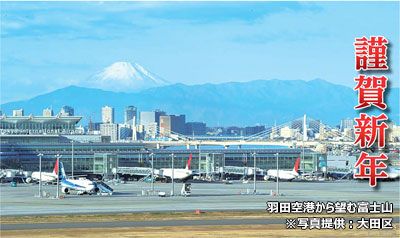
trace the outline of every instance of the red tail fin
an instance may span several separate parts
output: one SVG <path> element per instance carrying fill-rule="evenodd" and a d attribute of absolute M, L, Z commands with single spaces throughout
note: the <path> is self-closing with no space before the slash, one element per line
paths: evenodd
<path fill-rule="evenodd" d="M 57 158 L 53 171 L 53 174 L 57 175 L 58 174 L 59 164 L 59 159 Z"/>
<path fill-rule="evenodd" d="M 294 166 L 293 171 L 295 171 L 297 174 L 300 164 L 300 158 L 301 157 L 297 158 Z"/>
<path fill-rule="evenodd" d="M 191 162 L 192 158 L 192 154 L 190 154 L 189 157 L 187 164 L 186 169 L 190 170 Z"/>

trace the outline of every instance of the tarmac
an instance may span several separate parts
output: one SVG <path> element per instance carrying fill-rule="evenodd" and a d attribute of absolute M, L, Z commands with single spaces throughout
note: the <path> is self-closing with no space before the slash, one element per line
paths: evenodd
<path fill-rule="evenodd" d="M 43 185 L 43 190 L 49 193 L 49 198 L 38 198 L 38 184 L 20 184 L 16 187 L 12 187 L 8 184 L 1 184 L 0 193 L 1 216 L 68 214 L 124 213 L 129 212 L 156 212 L 191 211 L 198 209 L 205 211 L 228 210 L 261 210 L 266 209 L 266 201 L 319 201 L 323 202 L 332 201 L 353 201 L 388 202 L 393 203 L 395 209 L 399 209 L 400 186 L 399 181 L 389 182 L 380 182 L 380 186 L 376 189 L 370 188 L 366 181 L 359 181 L 351 180 L 349 181 L 309 182 L 280 182 L 279 190 L 280 196 L 270 195 L 276 191 L 276 181 L 257 181 L 257 194 L 253 194 L 253 182 L 245 184 L 238 181 L 232 184 L 214 183 L 192 183 L 192 194 L 188 197 L 180 196 L 181 183 L 175 183 L 175 196 L 160 197 L 156 196 L 142 195 L 142 191 L 150 190 L 150 183 L 140 182 L 132 182 L 125 184 L 109 184 L 114 190 L 114 194 L 110 196 L 106 195 L 66 195 L 61 199 L 55 199 L 56 185 Z M 155 190 L 170 193 L 172 187 L 172 183 L 155 183 Z"/>
<path fill-rule="evenodd" d="M 280 224 L 284 224 L 286 220 L 282 219 L 259 219 L 222 219 L 214 220 L 210 219 L 206 220 L 167 220 L 145 221 L 124 221 L 102 222 L 86 222 L 54 223 L 13 224 L 1 224 L 1 230 L 19 230 L 42 229 L 53 229 L 76 228 L 105 228 L 128 227 L 155 227 L 178 226 L 205 226 L 240 225 L 257 225 Z"/>

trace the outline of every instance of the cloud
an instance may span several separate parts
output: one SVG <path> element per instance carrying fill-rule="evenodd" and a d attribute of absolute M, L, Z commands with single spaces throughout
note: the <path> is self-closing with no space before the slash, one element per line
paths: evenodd
<path fill-rule="evenodd" d="M 9 98 L 39 94 L 45 88 L 54 88 L 84 81 L 102 67 L 121 59 L 142 64 L 172 82 L 195 84 L 208 82 L 245 81 L 256 79 L 302 79 L 321 78 L 340 84 L 350 85 L 354 74 L 352 41 L 355 35 L 377 33 L 386 35 L 391 39 L 398 39 L 398 21 L 392 22 L 391 19 L 399 19 L 398 3 L 275 3 L 271 2 L 253 3 L 218 3 L 192 2 L 154 3 L 122 2 L 90 3 L 86 2 L 60 3 L 49 2 L 27 3 L 3 2 L 1 15 L 2 33 L 2 51 L 1 55 L 2 77 L 2 90 L 7 91 Z M 393 54 L 392 66 L 398 64 L 398 54 Z M 398 44 L 393 43 L 391 51 L 398 52 Z M 398 78 L 398 71 L 394 70 L 392 78 Z M 13 90 L 16 86 L 22 90 Z M 19 83 L 13 85 L 11 81 Z"/>
<path fill-rule="evenodd" d="M 28 2 L 23 3 L 5 2 L 3 7 L 4 15 L 2 19 L 5 25 L 17 24 L 24 27 L 9 27 L 2 37 L 41 37 L 45 36 L 79 38 L 90 38 L 109 39 L 103 35 L 110 35 L 121 38 L 120 32 L 135 34 L 158 26 L 163 23 L 180 24 L 188 23 L 193 24 L 214 24 L 231 21 L 252 22 L 271 14 L 287 10 L 298 11 L 303 11 L 304 9 L 315 10 L 315 5 L 294 3 L 277 3 L 273 2 L 265 3 L 214 3 L 204 2 L 192 3 L 174 2 L 170 3 L 164 2 L 159 3 L 155 2 L 94 2 L 90 3 L 86 2 L 62 3 L 42 2 L 35 4 Z"/>

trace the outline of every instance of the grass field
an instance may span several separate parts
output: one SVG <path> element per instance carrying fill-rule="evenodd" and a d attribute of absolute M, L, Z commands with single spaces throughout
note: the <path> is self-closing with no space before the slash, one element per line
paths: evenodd
<path fill-rule="evenodd" d="M 400 229 L 382 231 L 356 230 L 342 230 L 338 231 L 332 230 L 287 230 L 281 225 L 247 225 L 245 226 L 206 226 L 184 227 L 155 227 L 133 228 L 112 228 L 70 229 L 34 230 L 12 231 L 3 231 L 0 237 L 13 237 L 17 238 L 28 237 L 32 238 L 41 237 L 58 237 L 62 238 L 73 237 L 89 237 L 93 238 L 102 237 L 146 237 L 153 238 L 160 237 L 164 238 L 169 237 L 179 238 L 196 237 L 381 237 L 389 238 L 400 236 Z"/>
<path fill-rule="evenodd" d="M 72 215 L 50 215 L 46 216 L 42 215 L 38 216 L 5 216 L 0 219 L 1 224 L 35 223 L 54 223 L 77 222 L 100 222 L 123 221 L 138 221 L 161 220 L 182 220 L 205 219 L 239 219 L 262 218 L 268 219 L 275 218 L 293 218 L 301 216 L 303 217 L 308 215 L 300 214 L 270 214 L 265 211 L 212 211 L 210 212 L 201 212 L 201 214 L 197 214 L 194 212 L 158 212 L 130 213 L 108 214 L 94 214 Z M 400 217 L 400 211 L 398 210 L 391 214 L 369 214 L 364 217 Z M 337 216 L 337 214 L 310 214 L 309 217 L 328 217 Z M 358 218 L 362 215 L 343 214 L 341 216 L 349 218 L 353 217 Z"/>

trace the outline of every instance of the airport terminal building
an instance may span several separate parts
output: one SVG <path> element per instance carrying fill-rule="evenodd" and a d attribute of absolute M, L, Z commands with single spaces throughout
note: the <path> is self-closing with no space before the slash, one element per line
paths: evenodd
<path fill-rule="evenodd" d="M 42 171 L 52 171 L 56 160 L 55 155 L 59 154 L 66 170 L 67 174 L 71 172 L 72 157 L 74 161 L 74 174 L 98 174 L 104 176 L 110 176 L 117 171 L 122 174 L 127 168 L 142 167 L 147 168 L 151 167 L 151 159 L 153 158 L 155 168 L 171 168 L 173 156 L 175 168 L 184 168 L 190 155 L 192 156 L 191 168 L 202 173 L 217 173 L 221 168 L 248 167 L 254 167 L 254 157 L 256 161 L 256 167 L 264 170 L 276 168 L 276 161 L 278 157 L 280 169 L 292 169 L 297 158 L 301 158 L 300 170 L 307 172 L 320 171 L 326 166 L 326 155 L 314 152 L 307 149 L 303 153 L 302 149 L 252 147 L 240 148 L 233 146 L 225 148 L 221 146 L 200 146 L 195 148 L 177 147 L 157 148 L 144 142 L 112 143 L 102 140 L 101 136 L 87 135 L 1 135 L 1 142 L 1 169 L 20 169 L 26 171 L 39 171 L 39 154 L 43 154 L 42 159 Z"/>
<path fill-rule="evenodd" d="M 80 132 L 76 127 L 77 123 L 81 120 L 82 116 L 66 116 L 62 115 L 52 116 L 31 116 L 33 115 L 25 116 L 22 115 L 18 116 L 6 116 L 2 115 L 4 116 L 0 116 L 0 134 L 4 135 L 5 134 L 34 135 L 33 134 L 37 135 L 44 134 L 48 135 L 50 134 L 54 135 L 61 134 L 79 134 Z"/>

